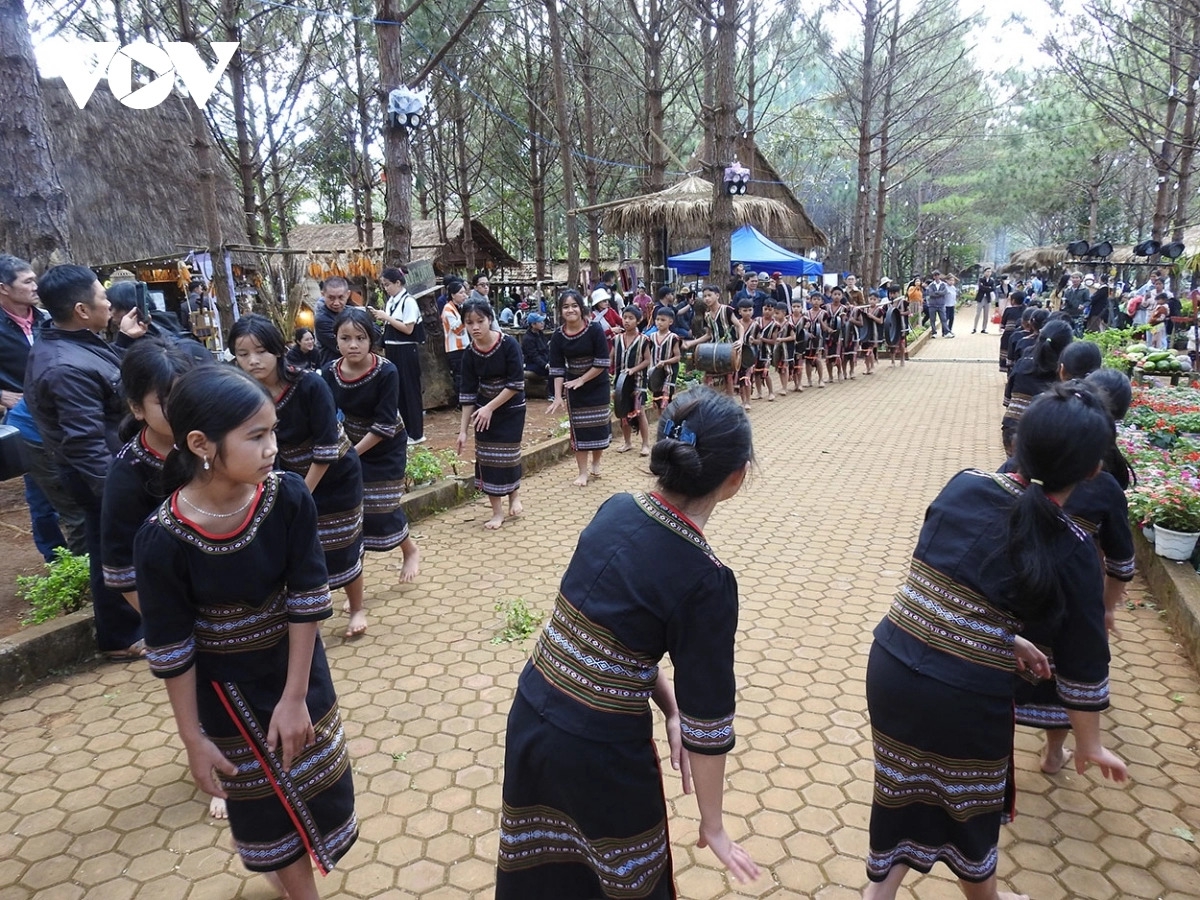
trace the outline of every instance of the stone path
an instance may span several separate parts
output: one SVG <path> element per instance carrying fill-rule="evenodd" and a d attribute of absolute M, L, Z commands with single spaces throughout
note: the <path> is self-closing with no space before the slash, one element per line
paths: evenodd
<path fill-rule="evenodd" d="M 695 850 L 698 815 L 673 775 L 666 776 L 678 888 L 685 900 L 738 896 L 856 898 L 863 882 L 872 770 L 863 683 L 869 636 L 903 573 L 926 504 L 955 470 L 999 463 L 1000 376 L 994 364 L 997 337 L 964 335 L 933 342 L 908 366 L 753 408 L 758 470 L 741 495 L 718 509 L 709 528 L 710 542 L 739 575 L 743 603 L 738 650 L 738 745 L 728 764 L 727 822 L 766 870 L 755 886 L 735 891 L 708 851 Z M 369 635 L 354 643 L 341 640 L 341 615 L 324 629 L 351 743 L 363 838 L 321 886 L 323 897 L 453 899 L 491 896 L 506 714 L 530 642 L 502 647 L 489 643 L 501 624 L 494 604 L 520 596 L 545 614 L 580 530 L 601 500 L 614 491 L 648 484 L 641 458 L 608 453 L 603 479 L 582 490 L 572 488 L 570 462 L 529 478 L 523 491 L 527 517 L 497 533 L 483 533 L 484 505 L 456 508 L 416 526 L 426 565 L 417 585 L 400 587 L 395 560 L 372 558 L 366 570 L 373 614 Z M 0 900 L 268 898 L 263 879 L 247 877 L 232 854 L 226 825 L 208 822 L 205 803 L 190 782 L 163 688 L 140 666 L 109 666 L 73 673 L 0 704 Z M 1115 749 L 1131 762 L 1131 785 L 1115 789 L 1097 777 L 1037 772 L 1038 736 L 1018 734 L 1019 817 L 1002 837 L 1001 878 L 1037 900 L 1065 898 L 1197 898 L 1200 894 L 1197 848 L 1186 835 L 1200 832 L 1200 707 L 1197 676 L 1150 605 L 1122 613 L 1112 673 L 1114 706 L 1105 721 Z M 960 897 L 943 868 L 910 883 L 908 896 L 930 899 Z M 1144 584 L 1135 581 L 1131 596 L 1145 601 Z"/>

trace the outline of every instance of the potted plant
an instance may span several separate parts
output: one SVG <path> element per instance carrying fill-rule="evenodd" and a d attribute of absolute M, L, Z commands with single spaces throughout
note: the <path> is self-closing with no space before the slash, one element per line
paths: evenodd
<path fill-rule="evenodd" d="M 1182 473 L 1180 479 L 1158 485 L 1149 493 L 1148 517 L 1154 528 L 1156 554 L 1166 558 L 1180 560 L 1190 559 L 1200 535 L 1200 480 Z"/>
<path fill-rule="evenodd" d="M 424 447 L 410 448 L 404 476 L 411 487 L 418 488 L 427 486 L 443 476 L 442 462 L 435 453 Z"/>

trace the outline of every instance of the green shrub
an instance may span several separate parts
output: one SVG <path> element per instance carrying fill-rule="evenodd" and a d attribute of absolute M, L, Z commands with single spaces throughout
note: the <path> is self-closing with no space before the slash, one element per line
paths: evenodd
<path fill-rule="evenodd" d="M 443 461 L 432 451 L 424 447 L 410 448 L 406 463 L 405 476 L 410 485 L 417 485 L 438 480 L 443 477 Z"/>
<path fill-rule="evenodd" d="M 47 575 L 19 576 L 16 580 L 18 597 L 27 601 L 32 609 L 21 620 L 22 625 L 40 624 L 59 616 L 79 610 L 90 601 L 89 574 L 89 558 L 86 554 L 75 556 L 68 549 L 62 547 L 55 549 L 55 559 L 46 565 Z"/>

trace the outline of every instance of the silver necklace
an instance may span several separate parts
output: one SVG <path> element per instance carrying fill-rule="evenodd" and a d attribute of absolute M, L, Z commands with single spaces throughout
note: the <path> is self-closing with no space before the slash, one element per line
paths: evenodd
<path fill-rule="evenodd" d="M 234 511 L 226 513 L 216 513 L 208 511 L 199 507 L 186 498 L 180 490 L 178 496 L 183 502 L 194 511 L 211 518 L 220 519 L 230 518 L 243 512 L 248 508 L 255 498 L 257 491 L 253 492 L 250 497 L 244 504 Z"/>

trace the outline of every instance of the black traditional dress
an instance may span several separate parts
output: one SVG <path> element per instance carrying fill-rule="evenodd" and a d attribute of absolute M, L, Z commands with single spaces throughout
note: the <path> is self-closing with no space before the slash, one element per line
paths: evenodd
<path fill-rule="evenodd" d="M 1011 508 L 1024 489 L 1019 477 L 967 470 L 956 475 L 928 508 L 907 579 L 894 598 L 890 612 L 876 629 L 867 669 L 867 696 L 875 758 L 875 779 L 867 870 L 871 881 L 884 881 L 893 865 L 903 864 L 925 873 L 941 860 L 963 881 L 984 882 L 995 873 L 1000 823 L 1012 811 L 1013 696 L 1016 667 L 1013 636 L 1026 630 L 1012 610 L 1012 569 L 1003 550 Z M 1064 514 L 1053 543 L 1066 603 L 1062 623 L 1045 634 L 1058 664 L 1057 691 L 1065 707 L 1096 712 L 1108 707 L 1108 648 L 1103 615 L 1100 569 L 1094 547 L 1086 534 Z"/>
<path fill-rule="evenodd" d="M 370 370 L 357 378 L 348 381 L 341 376 L 342 359 L 332 362 L 322 370 L 322 376 L 332 391 L 337 408 L 342 412 L 345 432 L 352 444 L 356 444 L 370 432 L 382 438 L 377 444 L 359 456 L 363 485 L 363 541 L 366 551 L 388 551 L 398 546 L 409 536 L 409 523 L 401 505 L 407 458 L 407 437 L 398 407 L 399 379 L 396 367 L 388 360 L 373 353 Z"/>
<path fill-rule="evenodd" d="M 1002 371 L 1007 371 L 1010 365 L 1011 345 L 1019 336 L 1018 332 L 1025 307 L 1021 306 L 1008 306 L 1001 315 L 1001 336 L 999 352 L 999 366 Z"/>
<path fill-rule="evenodd" d="M 318 512 L 318 533 L 324 553 L 330 589 L 345 587 L 361 574 L 363 553 L 363 477 L 358 457 L 337 417 L 337 411 L 331 391 L 317 372 L 305 372 L 276 399 L 278 456 L 277 463 L 281 469 L 306 476 L 311 465 L 324 463 L 329 466 L 313 493 Z"/>
<path fill-rule="evenodd" d="M 1102 471 L 1095 477 L 1079 483 L 1072 491 L 1063 509 L 1094 541 L 1103 561 L 1105 577 L 1124 582 L 1132 581 L 1135 569 L 1134 544 L 1128 517 L 1128 507 L 1126 495 L 1117 480 L 1107 471 Z M 1015 694 L 1015 719 L 1018 724 L 1046 729 L 1070 729 L 1070 722 L 1065 708 L 1059 700 L 1056 679 L 1051 678 L 1034 683 L 1020 679 Z M 1053 648 L 1038 631 L 1032 630 L 1026 636 L 1047 654 L 1053 672 L 1055 668 Z M 1103 604 L 1101 595 L 1096 602 Z"/>
<path fill-rule="evenodd" d="M 198 713 L 205 734 L 239 770 L 235 777 L 218 776 L 228 795 L 228 814 L 235 845 L 247 869 L 275 872 L 310 854 L 319 870 L 327 873 L 355 841 L 358 833 L 351 769 L 334 689 L 320 636 L 316 637 L 305 700 L 317 739 L 294 759 L 290 771 L 283 771 L 279 756 L 267 750 L 268 727 L 286 684 L 289 655 L 289 623 L 317 622 L 332 614 L 314 502 L 300 477 L 287 473 L 272 473 L 260 487 L 243 522 L 229 534 L 213 535 L 194 526 L 179 511 L 176 494 L 161 505 L 136 536 L 134 555 L 151 672 L 161 678 L 179 677 L 195 667 Z"/>
<path fill-rule="evenodd" d="M 480 407 L 490 402 L 508 388 L 516 394 L 493 411 L 489 427 L 482 431 L 475 431 L 475 487 L 490 496 L 506 496 L 519 489 L 522 476 L 521 446 L 526 414 L 526 400 L 524 390 L 524 367 L 521 350 L 515 339 L 508 335 L 502 335 L 488 352 L 480 351 L 472 341 L 465 350 L 462 359 L 460 405 Z"/>
<path fill-rule="evenodd" d="M 136 575 L 134 563 L 134 538 L 139 528 L 164 499 L 161 481 L 164 459 L 146 443 L 144 428 L 120 450 L 114 458 L 105 482 L 101 516 L 102 568 L 105 584 L 114 591 L 125 593 L 136 591 Z"/>
<path fill-rule="evenodd" d="M 550 378 L 563 378 L 565 382 L 577 379 L 594 367 L 603 368 L 603 372 L 580 387 L 565 390 L 572 445 L 575 451 L 604 450 L 611 441 L 610 382 L 608 371 L 611 357 L 607 340 L 600 325 L 593 322 L 574 334 L 567 334 L 564 326 L 555 331 L 550 340 Z"/>
<path fill-rule="evenodd" d="M 556 606 L 519 680 L 518 693 L 508 719 L 496 900 L 564 900 L 574 898 L 675 898 L 665 804 L 649 703 L 662 655 L 670 653 L 684 746 L 691 753 L 721 755 L 733 748 L 735 693 L 733 654 L 738 612 L 735 575 L 718 560 L 695 525 L 655 494 L 617 494 L 605 502 L 585 530 L 561 583 Z"/>
<path fill-rule="evenodd" d="M 1025 356 L 1017 361 L 1010 371 L 1004 393 L 1004 412 L 1001 424 L 1002 441 L 1007 454 L 1011 455 L 1013 444 L 1019 421 L 1034 399 L 1057 381 L 1057 372 L 1047 375 L 1039 373 L 1034 366 L 1034 359 L 1030 356 Z"/>

